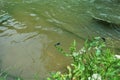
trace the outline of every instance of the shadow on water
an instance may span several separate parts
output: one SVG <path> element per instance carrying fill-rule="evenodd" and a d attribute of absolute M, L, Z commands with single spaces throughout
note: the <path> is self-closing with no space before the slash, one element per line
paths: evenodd
<path fill-rule="evenodd" d="M 78 42 L 77 48 L 80 49 L 83 44 L 83 43 L 86 38 L 90 38 L 95 36 L 99 36 L 104 37 L 107 41 L 108 43 L 112 41 L 117 42 L 113 45 L 119 50 L 119 46 L 115 46 L 119 43 L 120 35 L 120 30 L 119 26 L 115 25 L 112 25 L 103 21 L 97 20 L 93 20 L 93 19 L 88 12 L 92 11 L 91 4 L 85 0 L 81 1 L 77 0 L 76 1 L 72 0 L 68 1 L 69 0 L 53 0 L 55 1 L 47 0 L 16 0 L 18 1 L 14 0 L 9 1 L 5 0 L 1 0 L 0 15 L 0 51 L 1 69 L 6 71 L 9 75 L 22 77 L 26 80 L 32 80 L 34 79 L 34 75 L 37 75 L 42 79 L 49 75 L 49 72 L 61 70 L 62 72 L 66 71 L 65 67 L 70 64 L 71 60 L 72 59 L 64 57 L 64 55 L 58 53 L 58 51 L 56 50 L 54 45 L 59 42 L 61 46 L 63 46 L 64 50 L 68 51 L 68 49 L 70 45 L 74 39 Z"/>

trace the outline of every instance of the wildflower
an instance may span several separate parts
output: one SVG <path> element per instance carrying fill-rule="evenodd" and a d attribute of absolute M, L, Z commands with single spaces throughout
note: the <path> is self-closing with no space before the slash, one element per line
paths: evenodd
<path fill-rule="evenodd" d="M 81 54 L 85 53 L 86 51 L 84 47 L 80 49 L 79 52 Z"/>
<path fill-rule="evenodd" d="M 114 56 L 118 59 L 120 59 L 120 55 L 116 55 Z"/>
<path fill-rule="evenodd" d="M 88 77 L 88 80 L 102 80 L 100 75 L 98 74 L 93 74 L 92 77 Z"/>

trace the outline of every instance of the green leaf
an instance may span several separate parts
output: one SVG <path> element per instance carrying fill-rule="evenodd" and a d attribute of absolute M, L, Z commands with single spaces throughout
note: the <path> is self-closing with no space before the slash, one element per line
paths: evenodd
<path fill-rule="evenodd" d="M 99 49 L 97 49 L 96 52 L 96 56 L 99 56 L 101 54 L 101 50 Z"/>

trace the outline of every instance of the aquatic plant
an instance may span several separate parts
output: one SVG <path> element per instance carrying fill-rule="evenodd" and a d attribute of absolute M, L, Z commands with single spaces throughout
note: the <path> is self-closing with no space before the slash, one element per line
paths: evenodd
<path fill-rule="evenodd" d="M 106 46 L 104 41 L 99 37 L 95 37 L 92 41 L 90 40 L 86 40 L 86 41 L 83 48 L 82 48 L 78 51 L 77 52 L 76 45 L 76 41 L 73 42 L 71 47 L 70 48 L 70 52 L 66 52 L 60 47 L 62 46 L 56 46 L 56 47 L 60 53 L 61 53 L 67 56 L 72 57 L 73 61 L 68 67 L 67 65 L 67 70 L 69 70 L 65 73 L 62 73 L 59 71 L 55 73 L 51 73 L 51 76 L 46 79 L 49 80 L 119 80 L 120 78 L 120 59 L 117 59 L 115 56 L 114 51 L 113 53 L 110 49 L 109 50 Z"/>

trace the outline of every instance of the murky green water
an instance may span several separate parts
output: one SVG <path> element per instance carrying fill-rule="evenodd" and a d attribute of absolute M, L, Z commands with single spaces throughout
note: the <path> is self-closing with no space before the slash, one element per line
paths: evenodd
<path fill-rule="evenodd" d="M 70 63 L 70 59 L 63 56 L 64 55 L 58 54 L 58 53 L 54 46 L 59 41 L 66 51 L 70 45 L 70 44 L 74 39 L 77 40 L 79 49 L 83 44 L 83 43 L 86 38 L 90 38 L 94 36 L 100 36 L 108 38 L 113 38 L 111 39 L 117 43 L 113 45 L 118 48 L 120 48 L 120 47 L 116 46 L 119 42 L 120 38 L 120 27 L 118 26 L 112 26 L 105 24 L 100 23 L 94 20 L 90 14 L 94 12 L 94 14 L 99 12 L 93 8 L 93 4 L 94 6 L 93 0 L 89 2 L 85 0 L 32 0 L 0 0 L 0 13 L 1 17 L 0 24 L 0 50 L 1 70 L 5 71 L 10 75 L 15 76 L 19 76 L 25 79 L 26 80 L 33 80 L 35 74 L 39 75 L 41 80 L 45 77 L 48 76 L 49 72 L 58 70 L 65 71 L 65 67 Z"/>

